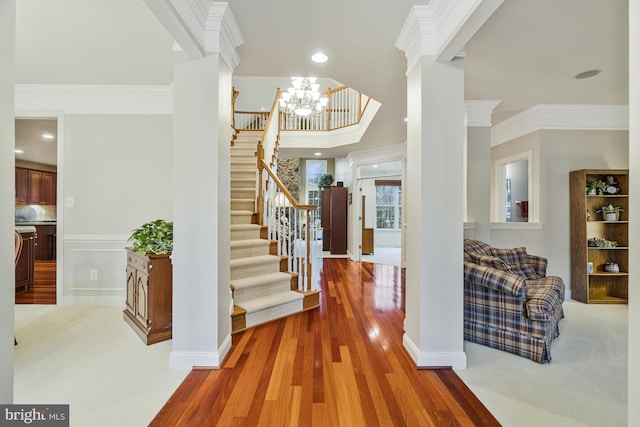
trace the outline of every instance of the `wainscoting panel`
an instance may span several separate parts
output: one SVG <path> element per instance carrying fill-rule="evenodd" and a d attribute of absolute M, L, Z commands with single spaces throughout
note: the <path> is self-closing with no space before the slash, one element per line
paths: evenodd
<path fill-rule="evenodd" d="M 126 256 L 127 236 L 117 235 L 71 235 L 64 238 L 64 262 L 63 295 L 60 304 L 65 305 L 95 305 L 124 306 L 126 293 Z"/>

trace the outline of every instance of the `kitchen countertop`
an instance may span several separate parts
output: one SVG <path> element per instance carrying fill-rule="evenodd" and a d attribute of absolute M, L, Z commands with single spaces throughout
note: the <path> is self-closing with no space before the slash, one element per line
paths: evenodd
<path fill-rule="evenodd" d="M 35 226 L 31 225 L 16 225 L 14 229 L 20 233 L 34 233 L 37 231 L 36 230 Z"/>

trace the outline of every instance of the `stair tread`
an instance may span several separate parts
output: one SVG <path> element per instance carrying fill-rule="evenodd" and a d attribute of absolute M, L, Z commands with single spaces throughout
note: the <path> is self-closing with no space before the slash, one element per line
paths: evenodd
<path fill-rule="evenodd" d="M 231 231 L 249 230 L 260 229 L 262 226 L 258 224 L 231 224 Z"/>
<path fill-rule="evenodd" d="M 291 278 L 290 274 L 282 272 L 275 272 L 263 274 L 259 276 L 253 276 L 232 280 L 232 285 L 237 289 L 247 288 L 256 286 L 260 286 L 276 282 L 280 280 L 290 282 Z"/>
<path fill-rule="evenodd" d="M 269 246 L 271 242 L 265 239 L 245 239 L 243 240 L 234 240 L 230 242 L 232 248 L 237 248 L 257 246 Z"/>
<path fill-rule="evenodd" d="M 304 295 L 301 293 L 293 291 L 286 291 L 277 293 L 266 296 L 260 297 L 245 301 L 239 307 L 246 310 L 247 313 L 259 311 L 271 307 L 282 305 L 290 302 L 304 299 Z"/>
<path fill-rule="evenodd" d="M 280 256 L 272 255 L 262 255 L 258 256 L 232 259 L 230 261 L 232 269 L 234 267 L 248 265 L 253 265 L 261 263 L 280 262 L 281 258 Z"/>

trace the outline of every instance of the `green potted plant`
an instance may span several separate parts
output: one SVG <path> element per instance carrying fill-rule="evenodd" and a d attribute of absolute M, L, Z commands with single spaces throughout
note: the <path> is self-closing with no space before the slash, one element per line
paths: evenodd
<path fill-rule="evenodd" d="M 324 187 L 331 186 L 334 180 L 334 178 L 332 174 L 324 174 L 319 176 L 318 181 L 318 186 L 321 190 Z"/>
<path fill-rule="evenodd" d="M 603 195 L 609 185 L 601 180 L 592 180 L 588 179 L 586 182 L 586 193 L 589 195 Z"/>
<path fill-rule="evenodd" d="M 133 245 L 132 250 L 142 255 L 151 254 L 168 254 L 172 253 L 173 247 L 173 222 L 158 219 L 146 223 L 134 230 L 128 240 Z"/>
<path fill-rule="evenodd" d="M 619 213 L 624 210 L 618 206 L 614 206 L 610 203 L 608 206 L 604 206 L 600 209 L 595 212 L 597 213 L 601 213 L 604 221 L 617 221 L 619 218 Z"/>

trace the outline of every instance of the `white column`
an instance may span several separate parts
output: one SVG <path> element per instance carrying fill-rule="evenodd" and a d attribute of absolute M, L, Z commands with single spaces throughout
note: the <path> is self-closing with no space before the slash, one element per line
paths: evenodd
<path fill-rule="evenodd" d="M 463 136 L 464 126 L 463 81 L 464 77 L 463 60 L 459 59 L 448 63 L 437 62 L 433 57 L 422 57 L 408 74 L 407 180 L 406 185 L 407 202 L 406 313 L 404 345 L 419 366 L 451 366 L 455 368 L 466 368 L 466 357 L 463 351 L 463 292 L 462 279 L 463 201 Z"/>
<path fill-rule="evenodd" d="M 229 263 L 230 257 L 229 236 L 230 222 L 229 217 L 230 115 L 227 111 L 231 104 L 230 72 L 216 53 L 176 65 L 174 76 L 175 91 L 174 108 L 174 192 L 173 309 L 173 335 L 170 367 L 183 369 L 198 366 L 219 366 L 230 346 L 230 318 Z"/>
<path fill-rule="evenodd" d="M 231 345 L 230 238 L 230 167 L 232 71 L 239 62 L 236 47 L 243 43 L 239 28 L 227 3 L 202 0 L 195 9 L 191 0 L 169 0 L 162 2 L 144 0 L 149 8 L 179 44 L 182 52 L 177 53 L 174 74 L 174 120 L 173 205 L 174 219 L 172 348 L 169 364 L 172 369 L 189 369 L 194 366 L 219 367 Z"/>
<path fill-rule="evenodd" d="M 480 101 L 468 100 L 465 102 L 467 114 L 467 151 L 466 155 L 467 163 L 466 169 L 467 189 L 466 193 L 467 207 L 467 214 L 466 221 L 474 223 L 473 238 L 490 243 L 490 216 L 491 208 L 490 204 L 491 168 L 491 115 L 494 108 L 498 105 L 500 101 Z"/>
<path fill-rule="evenodd" d="M 628 302 L 629 306 L 628 325 L 628 334 L 629 338 L 628 349 L 628 426 L 634 426 L 640 425 L 640 398 L 640 366 L 637 361 L 640 360 L 640 313 L 640 272 L 637 267 L 640 266 L 640 224 L 638 220 L 629 221 L 629 265 L 633 267 L 629 270 Z M 629 204 L 630 212 L 640 212 L 640 120 L 638 116 L 640 112 L 640 51 L 640 1 L 632 0 L 629 4 L 629 116 L 630 123 L 629 132 L 629 165 L 630 193 Z M 639 218 L 636 214 L 634 218 Z"/>
<path fill-rule="evenodd" d="M 0 4 L 0 184 L 0 242 L 0 271 L 2 271 L 2 286 L 0 286 L 0 403 L 7 404 L 13 403 L 14 365 L 14 318 L 15 278 L 13 236 L 15 217 L 15 182 L 14 168 L 15 164 L 14 97 L 15 75 L 15 48 L 16 4 L 15 0 L 2 0 Z"/>
<path fill-rule="evenodd" d="M 424 6 L 413 6 L 396 42 L 396 47 L 404 51 L 407 58 L 407 112 L 406 225 L 407 229 L 406 250 L 406 311 L 404 345 L 418 366 L 428 367 L 449 366 L 460 369 L 466 367 L 466 356 L 463 350 L 463 245 L 465 153 L 464 146 L 464 60 L 454 57 L 503 0 L 485 0 L 465 3 L 452 0 L 443 0 Z"/>

